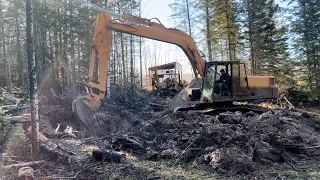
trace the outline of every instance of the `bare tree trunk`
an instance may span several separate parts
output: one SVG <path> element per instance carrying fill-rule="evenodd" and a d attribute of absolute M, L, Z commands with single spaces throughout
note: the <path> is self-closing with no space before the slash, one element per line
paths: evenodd
<path fill-rule="evenodd" d="M 146 60 L 147 58 L 148 60 L 148 56 L 147 53 L 144 53 L 144 57 L 145 61 L 144 60 L 145 72 L 146 76 L 149 74 L 150 75 L 150 74 L 149 72 L 148 74 L 148 69 L 147 66 L 148 68 L 148 64 Z M 144 47 L 144 52 L 150 52 L 150 51 L 149 47 L 148 50 L 145 43 L 143 47 Z"/>
<path fill-rule="evenodd" d="M 227 41 L 228 45 L 228 47 L 229 51 L 228 49 L 229 56 L 229 60 L 231 61 L 233 60 L 232 56 L 233 58 L 232 54 L 233 48 L 232 50 L 232 45 L 230 33 L 230 27 L 231 29 L 229 22 L 229 0 L 225 0 L 226 15 L 227 29 L 228 43 Z"/>
<path fill-rule="evenodd" d="M 122 71 L 123 75 L 123 80 L 125 86 L 126 83 L 126 71 L 125 67 L 126 67 L 125 63 L 126 65 L 125 60 L 124 46 L 123 37 L 123 33 L 120 33 L 120 37 L 121 51 L 122 60 L 123 72 Z"/>
<path fill-rule="evenodd" d="M 125 42 L 125 46 L 126 50 L 125 48 L 126 56 L 126 66 L 129 67 L 129 51 L 128 47 L 129 49 L 128 40 L 126 37 Z M 126 71 L 126 75 L 127 79 L 126 80 L 126 84 L 129 84 L 129 81 L 128 80 L 130 76 L 129 73 L 129 68 L 127 68 Z"/>
<path fill-rule="evenodd" d="M 19 15 L 18 12 L 17 2 L 14 2 L 15 16 L 16 34 L 16 52 L 17 56 L 16 57 L 18 65 L 18 67 L 19 67 L 17 72 L 18 76 L 18 86 L 23 86 L 24 84 L 24 80 L 23 68 L 24 70 L 23 64 L 24 64 L 22 60 L 21 53 L 20 35 L 20 30 L 18 18 Z"/>
<path fill-rule="evenodd" d="M 12 96 L 12 77 L 11 66 L 11 62 L 9 61 L 7 61 L 8 70 L 8 74 L 9 86 L 10 93 Z"/>
<path fill-rule="evenodd" d="M 62 32 L 61 23 L 62 25 L 61 18 L 61 14 L 60 10 L 61 8 L 59 2 L 57 2 L 58 4 L 59 9 L 58 10 L 58 25 L 59 23 L 58 28 L 59 44 L 56 46 L 59 47 L 58 56 L 60 52 L 60 56 L 61 57 L 57 57 L 56 63 L 57 69 L 57 78 L 60 79 L 60 61 L 62 64 L 61 60 L 62 54 Z M 64 89 L 63 91 L 63 86 L 60 81 L 61 89 L 61 93 L 63 93 Z M 62 75 L 62 72 L 61 73 Z"/>
<path fill-rule="evenodd" d="M 74 31 L 72 23 L 70 26 L 70 34 L 71 38 L 70 41 L 71 39 L 70 45 L 71 43 L 71 66 L 72 74 L 71 78 L 72 84 L 72 90 L 74 94 L 76 91 L 75 83 L 76 81 L 75 63 L 75 48 L 74 35 Z M 70 0 L 70 17 L 74 16 L 73 15 L 73 13 L 72 0 Z"/>
<path fill-rule="evenodd" d="M 6 85 L 10 87 L 9 88 L 10 94 L 12 94 L 12 87 L 11 80 L 10 65 L 8 60 L 7 59 L 5 39 L 4 33 L 5 35 L 4 28 L 4 24 L 5 24 L 3 20 L 2 13 L 3 13 L 2 11 L 2 7 L 1 0 L 0 1 L 0 12 L 1 18 L 0 16 L 1 24 L 2 24 L 1 27 L 2 46 L 3 50 L 3 58 L 6 66 L 8 66 L 6 69 L 5 67 L 6 71 L 5 70 L 6 78 Z"/>
<path fill-rule="evenodd" d="M 134 64 L 133 60 L 134 62 L 133 57 L 133 35 L 130 35 L 130 74 L 131 88 L 133 88 L 134 82 Z M 133 8 L 133 0 L 131 0 L 131 15 L 133 11 L 132 12 Z"/>
<path fill-rule="evenodd" d="M 111 59 L 109 55 L 108 59 L 109 58 L 108 64 L 107 79 L 107 84 L 106 91 L 107 93 L 106 98 L 110 98 L 111 94 L 110 90 L 111 82 L 110 77 L 111 79 L 110 75 L 111 77 L 111 70 L 110 72 L 111 67 L 110 65 Z M 104 1 L 105 5 L 106 10 L 108 7 L 108 0 L 106 0 Z M 114 48 L 114 45 L 113 46 Z"/>
<path fill-rule="evenodd" d="M 49 41 L 50 53 L 49 51 L 50 56 L 49 54 L 50 62 L 50 68 L 51 70 L 54 62 L 53 57 L 53 47 L 51 35 L 51 29 L 49 29 L 48 33 Z M 49 76 L 53 74 L 50 74 L 52 73 L 48 74 Z"/>
<path fill-rule="evenodd" d="M 55 54 L 54 57 L 55 61 L 54 59 L 55 64 L 52 65 L 52 68 L 54 69 L 53 73 L 54 71 L 54 75 L 57 80 L 59 77 L 59 71 L 58 67 L 59 69 L 58 63 L 59 59 L 58 61 L 58 52 L 59 54 L 58 49 L 58 33 L 55 29 L 53 34 L 54 36 L 54 48 L 55 46 L 54 51 L 55 51 L 54 54 Z M 55 21 L 56 23 L 58 22 L 56 21 Z"/>
<path fill-rule="evenodd" d="M 223 43 L 222 40 L 222 36 L 220 36 L 219 39 L 220 44 L 220 48 L 221 58 L 223 62 L 224 60 L 223 54 L 223 50 L 222 43 Z"/>
<path fill-rule="evenodd" d="M 228 40 L 225 40 L 225 46 L 227 50 L 226 54 L 227 58 L 226 56 L 227 61 L 230 61 L 230 56 L 229 58 L 230 53 L 229 55 L 230 49 L 229 48 L 229 44 Z M 227 49 L 227 47 L 228 47 L 228 48 Z"/>
<path fill-rule="evenodd" d="M 143 85 L 143 79 L 142 64 L 142 46 L 141 48 L 142 44 L 142 41 L 140 36 L 139 43 L 139 50 L 140 64 L 140 85 L 142 89 Z"/>
<path fill-rule="evenodd" d="M 140 66 L 140 85 L 142 89 L 143 87 L 143 79 L 142 75 L 143 77 L 142 66 L 142 39 L 140 36 L 139 41 L 139 50 Z M 139 15 L 141 18 L 141 0 L 140 0 L 139 5 Z"/>
<path fill-rule="evenodd" d="M 209 61 L 212 61 L 212 55 L 211 42 L 211 38 L 210 23 L 209 5 L 209 0 L 207 0 L 205 1 L 206 5 L 205 3 L 206 15 L 206 27 L 207 31 L 206 33 L 207 37 L 206 37 L 208 49 L 209 59 Z"/>
<path fill-rule="evenodd" d="M 252 19 L 253 18 L 252 11 L 252 0 L 248 0 L 247 5 L 248 14 L 249 28 L 249 37 L 250 49 L 251 65 L 251 72 L 253 76 L 255 73 L 255 67 L 256 69 L 255 65 L 254 50 L 254 38 L 253 40 L 254 29 Z"/>
<path fill-rule="evenodd" d="M 38 54 L 41 54 L 42 66 L 44 68 L 46 68 L 46 65 L 47 61 L 46 63 L 47 49 L 47 34 L 46 36 L 47 30 L 46 25 L 41 25 L 43 26 L 42 28 L 40 24 L 39 26 L 41 27 L 38 28 L 41 28 L 40 32 L 42 33 L 41 46 L 41 53 Z M 41 0 L 42 8 L 44 9 L 43 18 L 46 19 L 47 19 L 47 13 L 46 4 L 46 0 Z"/>
<path fill-rule="evenodd" d="M 80 47 L 81 43 L 80 42 L 80 37 L 79 32 L 78 30 L 77 49 L 77 73 L 76 80 L 79 79 L 80 79 Z M 79 95 L 80 93 L 80 84 L 79 82 L 78 84 L 78 88 L 77 86 L 78 92 Z M 80 80 L 78 81 L 80 82 Z"/>
<path fill-rule="evenodd" d="M 29 86 L 31 106 L 31 110 L 32 130 L 32 151 L 34 156 L 38 155 L 39 151 L 39 125 L 38 106 L 37 85 L 37 76 L 36 71 L 35 52 L 34 42 L 33 11 L 33 1 L 31 0 L 26 0 L 26 26 L 27 50 L 28 58 L 29 80 Z"/>
<path fill-rule="evenodd" d="M 190 18 L 189 5 L 189 0 L 186 0 L 187 15 L 188 22 L 189 34 L 191 37 L 192 35 L 191 27 L 191 23 L 190 20 L 191 22 Z"/>
<path fill-rule="evenodd" d="M 113 79 L 114 82 L 114 86 L 116 83 L 116 73 L 117 75 L 116 70 L 116 59 L 117 55 L 116 57 L 117 51 L 117 50 L 116 36 L 114 35 L 116 35 L 114 32 L 113 35 L 114 40 L 112 41 L 114 41 L 113 46 L 114 44 L 114 52 L 113 56 L 115 57 L 113 57 L 114 63 L 113 61 L 113 66 L 114 80 Z"/>

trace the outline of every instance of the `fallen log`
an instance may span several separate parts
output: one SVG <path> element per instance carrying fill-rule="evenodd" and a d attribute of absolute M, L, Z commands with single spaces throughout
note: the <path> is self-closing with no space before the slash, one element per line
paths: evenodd
<path fill-rule="evenodd" d="M 10 108 L 8 108 L 5 112 L 5 114 L 21 114 L 26 110 L 30 108 L 30 105 L 25 105 L 21 106 L 17 106 Z"/>
<path fill-rule="evenodd" d="M 73 131 L 72 133 L 64 132 L 59 132 L 52 134 L 48 134 L 47 132 L 46 137 L 54 139 L 55 138 L 66 138 L 71 137 L 69 138 L 74 138 L 77 136 L 74 134 L 79 132 L 77 131 Z"/>
<path fill-rule="evenodd" d="M 40 131 L 39 133 L 39 138 L 40 142 L 41 142 L 47 145 L 53 149 L 54 150 L 56 150 L 58 147 L 58 145 L 57 145 L 51 141 L 46 138 Z M 32 132 L 32 126 L 30 126 L 27 130 L 28 134 L 31 134 Z"/>
<path fill-rule="evenodd" d="M 291 102 L 284 96 L 284 98 L 289 105 L 291 109 L 295 109 L 295 108 Z"/>
<path fill-rule="evenodd" d="M 154 180 L 161 179 L 161 177 L 159 176 L 152 176 L 154 177 L 150 177 L 145 180 Z"/>
<path fill-rule="evenodd" d="M 65 152 L 70 155 L 75 155 L 75 153 L 67 150 L 58 145 L 51 141 L 45 136 L 40 132 L 39 133 L 39 138 L 40 142 L 47 145 L 54 150 L 57 150 L 58 149 Z M 31 125 L 27 130 L 28 133 L 31 134 L 31 128 L 32 130 Z"/>
<path fill-rule="evenodd" d="M 34 175 L 34 171 L 33 168 L 32 168 L 28 166 L 27 167 L 23 167 L 19 169 L 18 174 L 18 180 L 31 180 L 35 179 Z"/>
<path fill-rule="evenodd" d="M 28 166 L 34 166 L 45 163 L 45 161 L 43 160 L 38 161 L 26 162 L 15 164 L 4 166 L 2 168 L 3 171 L 7 171 L 11 169 L 12 168 L 18 168 Z"/>
<path fill-rule="evenodd" d="M 111 162 L 120 163 L 126 160 L 126 155 L 123 153 L 115 151 L 107 150 L 108 151 L 103 151 L 97 148 L 94 148 L 92 152 L 92 156 L 97 160 L 100 161 L 104 161 Z"/>
<path fill-rule="evenodd" d="M 47 154 L 48 155 L 50 160 L 55 161 L 58 159 L 58 155 L 59 155 L 57 151 L 53 149 L 49 146 L 45 144 L 40 144 L 39 150 L 40 148 L 40 153 L 45 154 Z"/>
<path fill-rule="evenodd" d="M 160 104 L 150 102 L 149 105 L 153 106 L 166 107 L 168 106 Z"/>
<path fill-rule="evenodd" d="M 123 150 L 123 149 L 127 150 L 129 149 L 135 151 L 144 151 L 145 149 L 145 148 L 142 143 L 137 140 L 132 139 L 127 136 L 123 136 L 119 137 L 114 141 L 112 143 L 114 149 L 119 150 Z"/>

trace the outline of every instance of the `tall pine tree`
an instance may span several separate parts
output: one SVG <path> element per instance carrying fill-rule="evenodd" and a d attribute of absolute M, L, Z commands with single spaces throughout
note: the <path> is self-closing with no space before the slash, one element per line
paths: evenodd
<path fill-rule="evenodd" d="M 315 91 L 319 91 L 320 80 L 320 76 L 319 72 L 320 68 L 320 10 L 320 4 L 318 0 L 293 0 L 289 2 L 293 4 L 292 12 L 293 10 L 292 23 L 292 31 L 293 33 L 292 40 L 294 43 L 295 51 L 299 53 L 296 54 L 297 59 L 301 62 L 302 65 L 306 67 L 306 79 L 309 85 L 309 89 L 314 92 Z"/>

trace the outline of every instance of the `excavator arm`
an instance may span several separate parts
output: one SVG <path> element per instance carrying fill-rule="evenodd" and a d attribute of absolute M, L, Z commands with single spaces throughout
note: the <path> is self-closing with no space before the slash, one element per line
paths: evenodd
<path fill-rule="evenodd" d="M 150 20 L 130 15 L 123 13 L 122 17 L 122 22 L 113 22 L 108 11 L 104 10 L 97 16 L 95 24 L 94 37 L 92 47 L 92 54 L 88 76 L 89 80 L 88 81 L 89 93 L 86 95 L 77 99 L 73 103 L 73 109 L 84 123 L 88 124 L 89 118 L 92 115 L 83 109 L 96 110 L 101 106 L 101 101 L 104 99 L 106 90 L 106 84 L 109 61 L 109 57 L 112 41 L 112 31 L 125 33 L 160 41 L 177 45 L 182 49 L 188 58 L 192 66 L 195 76 L 203 76 L 205 66 L 205 62 L 202 58 L 193 39 L 185 33 L 177 29 L 167 28 L 160 23 L 154 22 Z M 94 72 L 97 67 L 98 79 L 94 81 Z M 92 89 L 96 89 L 99 93 L 94 93 Z"/>

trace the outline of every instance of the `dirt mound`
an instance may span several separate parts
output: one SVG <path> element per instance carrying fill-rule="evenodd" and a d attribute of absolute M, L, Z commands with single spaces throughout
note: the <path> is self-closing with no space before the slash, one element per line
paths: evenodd
<path fill-rule="evenodd" d="M 59 126 L 59 130 L 62 131 L 68 127 L 72 127 L 74 130 L 78 131 L 80 136 L 102 136 L 112 132 L 119 131 L 123 131 L 127 130 L 136 124 L 140 123 L 137 116 L 145 106 L 144 100 L 148 97 L 143 96 L 142 92 L 136 92 L 141 94 L 132 96 L 131 99 L 139 99 L 128 103 L 126 99 L 121 99 L 122 92 L 118 92 L 113 98 L 107 99 L 103 102 L 101 107 L 94 113 L 93 120 L 94 121 L 93 126 L 88 129 L 78 118 L 75 113 L 72 112 L 72 98 L 42 98 L 40 102 L 40 108 L 39 112 L 40 116 L 40 127 L 49 134 L 54 133 L 54 130 Z M 135 90 L 127 90 L 131 93 Z"/>
<path fill-rule="evenodd" d="M 165 161 L 182 166 L 194 166 L 194 164 L 221 172 L 250 174 L 250 173 L 261 169 L 261 167 L 287 163 L 294 167 L 299 162 L 320 154 L 320 120 L 319 115 L 282 110 L 271 110 L 261 114 L 252 111 L 246 112 L 225 112 L 208 115 L 195 111 L 174 112 L 171 108 L 166 107 L 167 99 L 150 98 L 149 104 L 145 101 L 128 106 L 123 105 L 123 102 L 107 100 L 95 114 L 96 126 L 95 135 L 100 136 L 99 140 L 79 142 L 75 141 L 65 141 L 77 144 L 61 143 L 76 153 L 79 146 L 95 145 L 102 149 L 110 149 L 128 152 L 141 159 L 151 161 Z M 86 129 L 81 125 L 71 110 L 71 101 L 60 101 L 41 105 L 41 119 L 40 124 L 49 133 L 54 132 L 58 122 L 62 131 L 66 126 L 70 126 L 83 133 Z M 88 152 L 81 152 L 83 161 L 89 161 Z"/>
<path fill-rule="evenodd" d="M 99 130 L 98 135 L 103 135 L 108 134 L 114 131 L 121 131 L 119 130 L 125 131 L 132 127 L 134 124 L 138 124 L 139 122 L 133 113 L 129 111 L 129 110 L 122 106 L 117 105 L 109 103 L 106 103 L 95 113 L 94 118 L 95 122 L 96 120 L 96 129 Z"/>
<path fill-rule="evenodd" d="M 42 102 L 41 101 L 39 110 L 40 118 L 40 127 L 46 131 L 48 133 L 53 133 L 53 130 L 57 128 L 59 124 L 60 128 L 58 129 L 62 130 L 66 129 L 68 126 L 78 130 L 82 128 L 83 128 L 81 123 L 76 116 L 72 111 L 72 103 L 71 99 L 67 99 L 63 100 L 59 100 L 52 102 L 51 100 L 50 103 Z"/>
<path fill-rule="evenodd" d="M 191 163 L 200 158 L 215 169 L 219 169 L 239 173 L 247 173 L 255 169 L 256 165 L 267 165 L 275 162 L 280 163 L 293 163 L 306 157 L 320 153 L 320 148 L 309 148 L 316 147 L 320 142 L 320 121 L 319 116 L 296 112 L 290 112 L 283 110 L 271 110 L 263 114 L 259 114 L 252 112 L 243 113 L 239 112 L 226 112 L 220 113 L 214 116 L 205 115 L 196 111 L 180 112 L 173 113 L 171 110 L 166 109 L 163 111 L 150 114 L 152 117 L 125 134 L 136 138 L 146 147 L 147 151 L 145 158 L 152 160 L 163 159 L 172 159 L 182 164 Z"/>

